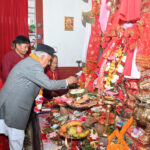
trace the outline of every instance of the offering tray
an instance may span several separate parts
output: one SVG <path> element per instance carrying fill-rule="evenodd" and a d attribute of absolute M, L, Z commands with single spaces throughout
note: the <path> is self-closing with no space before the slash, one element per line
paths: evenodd
<path fill-rule="evenodd" d="M 74 109 L 87 109 L 92 107 L 96 105 L 98 102 L 99 101 L 96 96 L 90 95 L 89 93 L 84 93 L 84 94 L 82 93 L 84 95 L 76 97 L 71 97 L 74 99 L 72 101 L 67 103 L 68 106 Z M 82 92 L 84 90 L 84 92 L 86 91 L 84 89 L 82 89 Z"/>
<path fill-rule="evenodd" d="M 69 95 L 74 98 L 76 98 L 85 94 L 85 89 L 72 89 L 70 90 L 69 91 Z"/>
<path fill-rule="evenodd" d="M 59 131 L 58 134 L 66 139 L 78 140 L 83 138 L 76 138 L 71 136 L 66 133 Z"/>
<path fill-rule="evenodd" d="M 103 100 L 104 104 L 109 105 L 107 104 L 112 105 L 116 105 L 117 101 L 118 103 L 119 101 L 120 100 L 113 97 L 109 96 L 104 96 Z"/>
<path fill-rule="evenodd" d="M 86 100 L 88 101 L 84 103 L 78 103 L 75 101 L 71 103 L 67 103 L 68 106 L 74 109 L 87 109 L 92 107 L 96 105 L 97 105 L 98 101 L 97 99 L 88 99 L 90 100 Z"/>
<path fill-rule="evenodd" d="M 89 135 L 90 131 L 89 129 L 85 129 L 82 124 L 82 122 L 74 120 L 75 121 L 71 121 L 66 124 L 62 125 L 59 131 L 58 132 L 60 135 L 61 136 L 65 138 L 66 139 L 77 139 L 75 140 L 80 139 L 87 137 Z"/>

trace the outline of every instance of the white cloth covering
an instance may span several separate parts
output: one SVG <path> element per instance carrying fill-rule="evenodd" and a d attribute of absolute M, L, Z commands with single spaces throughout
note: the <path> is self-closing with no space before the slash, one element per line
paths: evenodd
<path fill-rule="evenodd" d="M 88 47 L 89 42 L 91 33 L 91 24 L 90 23 L 86 23 L 85 34 L 84 43 L 82 53 L 82 62 L 85 63 L 86 61 L 86 59 Z M 90 0 L 89 3 L 89 8 L 91 11 L 92 7 L 92 0 Z"/>
<path fill-rule="evenodd" d="M 141 74 L 138 70 L 137 66 L 136 65 L 136 59 L 137 47 L 134 51 L 133 59 L 132 64 L 131 75 L 129 76 L 125 76 L 125 78 L 134 79 L 140 79 L 141 75 Z"/>
<path fill-rule="evenodd" d="M 87 23 L 86 22 L 85 36 L 84 45 L 82 53 L 82 62 L 84 62 L 85 64 L 86 60 L 86 59 L 88 47 L 89 42 L 91 33 L 91 24 Z"/>
<path fill-rule="evenodd" d="M 25 134 L 24 135 L 24 130 L 14 129 L 16 128 L 11 128 L 6 125 L 4 120 L 0 119 L 0 134 L 4 134 L 4 135 L 8 136 L 9 140 L 9 146 L 10 150 L 23 150 L 23 145 Z"/>

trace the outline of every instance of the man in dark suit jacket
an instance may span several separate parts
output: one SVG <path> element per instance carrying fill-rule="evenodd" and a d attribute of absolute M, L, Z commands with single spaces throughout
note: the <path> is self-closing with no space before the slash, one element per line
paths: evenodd
<path fill-rule="evenodd" d="M 55 51 L 54 50 L 53 48 L 47 45 L 43 44 L 38 44 L 37 48 L 35 52 L 36 53 L 31 53 L 31 55 L 25 59 L 19 62 L 11 71 L 1 91 L 0 92 L 0 134 L 4 134 L 8 136 L 9 140 L 9 142 L 10 150 L 21 150 L 23 146 L 24 135 L 24 131 L 26 127 L 29 117 L 33 102 L 38 93 L 41 87 L 49 90 L 64 89 L 70 84 L 76 83 L 77 79 L 74 77 L 70 77 L 65 80 L 49 80 L 49 78 L 44 73 L 44 68 L 50 63 L 51 57 Z"/>

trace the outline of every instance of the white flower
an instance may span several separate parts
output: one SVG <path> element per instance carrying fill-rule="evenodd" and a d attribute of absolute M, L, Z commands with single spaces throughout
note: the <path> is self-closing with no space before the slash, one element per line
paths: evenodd
<path fill-rule="evenodd" d="M 107 66 L 105 70 L 106 71 L 108 71 L 110 67 L 111 66 Z"/>
<path fill-rule="evenodd" d="M 119 61 L 119 58 L 116 58 L 116 61 Z"/>
<path fill-rule="evenodd" d="M 124 68 L 121 64 L 117 70 L 119 73 L 122 73 L 124 69 Z"/>
<path fill-rule="evenodd" d="M 107 66 L 110 66 L 112 64 L 109 62 L 108 61 Z"/>
<path fill-rule="evenodd" d="M 125 62 L 127 57 L 128 56 L 123 56 L 122 61 L 123 62 Z"/>
<path fill-rule="evenodd" d="M 107 79 L 107 77 L 104 77 L 104 81 L 108 80 Z"/>
<path fill-rule="evenodd" d="M 114 79 L 112 79 L 111 82 L 114 83 L 117 81 Z"/>
<path fill-rule="evenodd" d="M 109 86 L 111 85 L 107 86 L 106 84 L 104 85 L 107 90 L 109 90 L 113 88 L 114 87 Z"/>
<path fill-rule="evenodd" d="M 119 78 L 119 76 L 118 75 L 114 75 L 112 80 L 110 81 L 113 83 L 115 83 Z"/>

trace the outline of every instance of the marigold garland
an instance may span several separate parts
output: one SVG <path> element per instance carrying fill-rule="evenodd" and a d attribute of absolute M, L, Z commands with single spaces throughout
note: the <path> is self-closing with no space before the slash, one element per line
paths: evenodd
<path fill-rule="evenodd" d="M 109 136 L 108 137 L 108 143 L 107 150 L 129 150 L 129 148 L 125 141 L 124 141 L 123 137 L 128 128 L 132 125 L 133 121 L 133 115 L 122 128 L 122 129 L 119 133 L 119 130 L 117 129 Z M 117 144 L 111 144 L 111 141 L 114 139 L 115 135 L 118 139 L 118 140 Z"/>
<path fill-rule="evenodd" d="M 108 58 L 107 67 L 105 68 L 104 77 L 105 75 L 104 79 L 105 77 L 104 82 L 104 88 L 112 88 L 113 84 L 119 79 L 119 77 L 123 71 L 126 58 L 126 54 L 121 48 L 117 50 L 112 58 L 113 59 Z M 121 67 L 121 71 L 120 69 Z"/>

